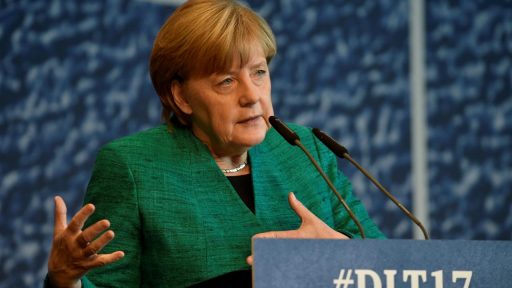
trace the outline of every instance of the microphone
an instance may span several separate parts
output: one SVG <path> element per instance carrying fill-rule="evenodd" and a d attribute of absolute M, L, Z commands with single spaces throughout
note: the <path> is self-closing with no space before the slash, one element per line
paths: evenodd
<path fill-rule="evenodd" d="M 405 207 L 385 188 L 368 172 L 357 162 L 349 155 L 348 151 L 345 147 L 338 143 L 332 138 L 317 128 L 312 129 L 314 135 L 330 149 L 333 153 L 339 157 L 347 160 L 351 163 L 362 173 L 383 193 L 413 222 L 420 228 L 424 236 L 425 240 L 429 239 L 428 233 L 421 222 Z"/>
<path fill-rule="evenodd" d="M 350 217 L 357 226 L 360 233 L 362 239 L 365 239 L 364 229 L 350 208 L 341 196 L 320 166 L 310 153 L 301 142 L 299 136 L 288 127 L 280 120 L 274 116 L 270 116 L 269 121 L 271 124 L 282 137 L 293 146 L 298 146 L 306 155 L 321 175 L 325 181 L 334 193 L 343 206 Z"/>

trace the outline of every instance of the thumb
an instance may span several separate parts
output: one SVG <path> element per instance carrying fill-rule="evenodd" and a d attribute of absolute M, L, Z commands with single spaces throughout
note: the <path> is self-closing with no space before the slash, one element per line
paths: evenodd
<path fill-rule="evenodd" d="M 302 222 L 306 221 L 307 220 L 311 217 L 316 217 L 313 213 L 308 210 L 295 196 L 293 192 L 290 192 L 288 196 L 289 205 L 295 212 L 300 218 Z"/>
<path fill-rule="evenodd" d="M 67 224 L 67 210 L 66 205 L 64 201 L 61 196 L 56 196 L 54 199 L 55 206 L 54 219 L 54 236 L 55 236 L 61 233 L 66 228 Z"/>

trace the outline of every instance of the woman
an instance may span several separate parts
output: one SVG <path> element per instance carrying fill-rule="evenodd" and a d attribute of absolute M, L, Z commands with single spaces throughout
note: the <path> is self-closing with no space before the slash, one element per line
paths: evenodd
<path fill-rule="evenodd" d="M 99 153 L 85 199 L 86 204 L 66 226 L 66 206 L 60 197 L 56 197 L 55 234 L 48 266 L 47 284 L 62 287 L 84 286 L 143 287 L 183 287 L 197 284 L 212 287 L 217 285 L 250 286 L 250 249 L 251 237 L 338 238 L 358 237 L 358 230 L 331 191 L 301 152 L 291 148 L 267 122 L 273 112 L 268 64 L 276 52 L 276 43 L 268 24 L 248 8 L 233 1 L 200 0 L 187 2 L 175 11 L 161 29 L 155 41 L 150 62 L 151 79 L 163 106 L 163 117 L 167 124 L 113 142 L 103 147 Z M 360 220 L 369 238 L 383 238 L 382 234 L 368 216 L 360 202 L 352 195 L 349 182 L 337 169 L 335 157 L 303 127 L 292 125 L 304 143 L 313 153 Z"/>

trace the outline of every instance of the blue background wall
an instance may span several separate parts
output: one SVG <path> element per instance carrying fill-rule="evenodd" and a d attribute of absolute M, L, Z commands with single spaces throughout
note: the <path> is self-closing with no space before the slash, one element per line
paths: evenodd
<path fill-rule="evenodd" d="M 155 34 L 174 7 L 140 1 L 49 1 L 7 1 L 0 4 L 0 191 L 0 287 L 31 287 L 39 285 L 45 273 L 53 226 L 53 195 L 63 195 L 71 213 L 79 210 L 98 147 L 111 140 L 159 124 L 160 106 L 147 74 L 147 61 Z M 272 63 L 273 95 L 276 113 L 282 119 L 323 129 L 346 145 L 353 156 L 409 207 L 414 188 L 411 173 L 411 122 L 409 81 L 409 6 L 407 1 L 391 0 L 346 2 L 329 0 L 315 1 L 248 1 L 272 26 L 278 41 L 278 55 Z M 512 1 L 449 1 L 433 0 L 425 6 L 427 113 L 430 225 L 433 239 L 512 239 Z M 340 162 L 342 170 L 348 174 L 356 191 L 376 221 L 390 238 L 412 238 L 411 224 L 358 173 L 344 162 Z"/>
<path fill-rule="evenodd" d="M 430 186 L 432 233 L 434 237 L 445 238 L 462 237 L 466 239 L 512 239 L 512 15 L 512 1 L 437 1 L 429 1 L 427 8 L 427 73 L 428 105 Z"/>

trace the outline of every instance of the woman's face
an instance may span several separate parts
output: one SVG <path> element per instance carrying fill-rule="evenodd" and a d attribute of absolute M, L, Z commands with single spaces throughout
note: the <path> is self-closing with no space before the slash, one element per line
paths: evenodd
<path fill-rule="evenodd" d="M 235 57 L 230 71 L 223 73 L 215 73 L 211 75 L 202 77 L 193 77 L 186 80 L 183 84 L 179 84 L 178 90 L 174 90 L 172 94 L 180 93 L 184 103 L 180 105 L 183 112 L 191 115 L 192 131 L 203 143 L 207 144 L 214 154 L 218 156 L 229 156 L 244 153 L 250 147 L 261 143 L 264 139 L 269 126 L 268 117 L 274 114 L 271 99 L 271 82 L 266 59 L 261 49 L 255 49 L 246 65 L 240 67 L 240 57 Z"/>

